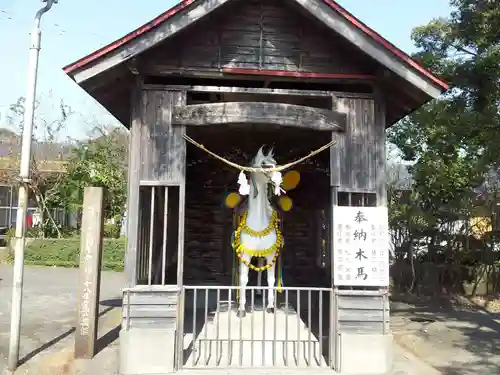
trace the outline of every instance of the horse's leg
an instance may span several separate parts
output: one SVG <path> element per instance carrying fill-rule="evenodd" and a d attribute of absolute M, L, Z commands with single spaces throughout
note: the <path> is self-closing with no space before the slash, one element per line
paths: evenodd
<path fill-rule="evenodd" d="M 240 261 L 240 277 L 239 282 L 240 286 L 239 295 L 239 305 L 237 313 L 237 317 L 243 318 L 246 314 L 245 306 L 246 304 L 246 294 L 245 289 L 248 283 L 248 279 L 249 267 L 242 261 Z M 243 259 L 250 264 L 251 260 L 250 256 L 246 254 L 242 254 Z"/>
<path fill-rule="evenodd" d="M 273 264 L 272 263 L 274 258 L 274 253 L 273 255 L 266 257 L 267 264 L 272 264 L 268 269 L 267 268 L 268 293 L 268 302 L 266 310 L 269 313 L 274 313 L 275 309 L 275 289 L 274 291 L 275 283 L 275 264 Z"/>
<path fill-rule="evenodd" d="M 261 295 L 262 294 L 262 290 L 260 288 L 262 285 L 262 272 L 257 272 L 257 287 L 260 289 L 257 289 L 256 293 L 257 295 Z M 260 257 L 259 257 L 257 261 L 257 265 L 259 268 L 264 266 L 264 259 Z"/>

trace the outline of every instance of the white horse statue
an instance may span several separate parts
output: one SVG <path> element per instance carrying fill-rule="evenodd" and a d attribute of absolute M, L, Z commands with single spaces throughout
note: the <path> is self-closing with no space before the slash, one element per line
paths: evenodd
<path fill-rule="evenodd" d="M 273 171 L 268 172 L 260 171 L 250 173 L 250 185 L 243 172 L 239 175 L 240 195 L 249 195 L 247 204 L 239 217 L 239 222 L 234 233 L 233 243 L 236 254 L 240 260 L 239 269 L 239 304 L 237 314 L 242 319 L 246 314 L 245 308 L 246 302 L 245 289 L 248 283 L 249 268 L 259 272 L 258 279 L 258 285 L 260 286 L 261 272 L 267 269 L 267 279 L 269 290 L 268 294 L 266 312 L 273 313 L 275 308 L 274 288 L 276 280 L 276 264 L 279 254 L 284 242 L 280 227 L 278 213 L 269 200 L 268 186 L 272 184 L 274 194 L 280 195 L 281 173 Z M 251 163 L 251 167 L 258 168 L 273 168 L 277 166 L 272 150 L 265 155 L 261 147 Z M 253 257 L 259 257 L 259 266 L 256 267 L 250 263 Z M 263 265 L 262 259 L 267 263 Z"/>

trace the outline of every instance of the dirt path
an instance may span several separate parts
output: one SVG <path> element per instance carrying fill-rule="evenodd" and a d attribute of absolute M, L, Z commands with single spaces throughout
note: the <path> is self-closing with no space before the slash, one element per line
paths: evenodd
<path fill-rule="evenodd" d="M 452 302 L 443 299 L 418 303 L 393 302 L 391 307 L 392 319 L 392 328 L 395 339 L 398 343 L 446 375 L 457 375 L 500 374 L 500 316 L 482 311 L 471 304 L 466 305 L 463 300 Z"/>

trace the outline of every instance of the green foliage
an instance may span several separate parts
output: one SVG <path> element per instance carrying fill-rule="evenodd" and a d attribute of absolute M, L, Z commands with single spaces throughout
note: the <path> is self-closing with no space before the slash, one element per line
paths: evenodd
<path fill-rule="evenodd" d="M 500 138 L 498 108 L 500 97 L 500 87 L 498 83 L 500 76 L 500 14 L 498 1 L 473 0 L 454 0 L 450 3 L 455 9 L 448 18 L 433 20 L 427 25 L 416 28 L 411 36 L 419 50 L 415 57 L 452 84 L 453 88 L 446 97 L 427 106 L 412 117 L 409 123 L 424 125 L 425 142 L 420 147 L 432 147 L 439 144 L 440 150 L 444 147 L 450 152 L 458 149 L 472 158 L 477 158 L 481 165 L 497 165 L 499 158 L 496 148 Z M 408 139 L 410 144 L 416 144 L 417 140 L 412 133 Z M 413 133 L 422 133 L 421 129 L 413 129 Z"/>
<path fill-rule="evenodd" d="M 417 259 L 441 264 L 444 268 L 439 278 L 442 283 L 452 272 L 454 265 L 470 262 L 493 263 L 496 258 L 492 256 L 494 234 L 479 238 L 471 234 L 467 218 L 476 215 L 493 217 L 493 233 L 497 233 L 500 222 L 497 203 L 500 196 L 500 183 L 488 181 L 489 175 L 498 176 L 500 168 L 500 154 L 497 149 L 500 142 L 500 4 L 498 0 L 451 0 L 452 12 L 448 17 L 431 20 L 428 24 L 414 29 L 412 37 L 418 50 L 414 57 L 426 67 L 451 84 L 451 89 L 440 98 L 430 102 L 395 125 L 388 133 L 388 140 L 398 147 L 404 160 L 411 162 L 411 172 L 413 179 L 412 191 L 404 196 L 395 189 L 389 191 L 390 225 L 397 235 L 396 254 L 402 259 Z M 478 187 L 485 193 L 478 199 Z M 457 226 L 457 220 L 463 220 L 463 225 Z M 426 249 L 419 254 L 417 249 Z"/>
<path fill-rule="evenodd" d="M 107 238 L 118 238 L 120 237 L 121 225 L 119 224 L 105 224 L 104 227 L 104 237 Z"/>
<path fill-rule="evenodd" d="M 450 82 L 453 88 L 447 95 L 426 105 L 396 125 L 389 133 L 389 140 L 401 150 L 404 159 L 414 162 L 413 175 L 415 186 L 425 211 L 439 216 L 444 212 L 467 210 L 474 195 L 473 189 L 481 184 L 486 172 L 492 169 L 496 170 L 500 160 L 497 149 L 500 142 L 500 123 L 498 113 L 500 101 L 500 46 L 500 14 L 498 1 L 470 0 L 454 0 L 450 3 L 455 9 L 448 18 L 435 19 L 425 26 L 417 27 L 413 32 L 412 37 L 420 51 L 414 56 L 426 66 Z"/>
<path fill-rule="evenodd" d="M 62 183 L 57 198 L 59 202 L 54 202 L 57 206 L 64 207 L 70 211 L 80 210 L 82 206 L 84 188 L 90 186 L 96 186 L 105 188 L 105 195 L 104 202 L 106 219 L 114 218 L 120 220 L 125 209 L 127 177 L 126 173 L 127 151 L 127 134 L 123 131 L 118 129 L 108 133 L 103 133 L 98 137 L 81 144 L 79 148 L 75 149 L 67 167 L 67 173 Z"/>
<path fill-rule="evenodd" d="M 72 237 L 61 239 L 36 239 L 32 241 L 26 246 L 25 253 L 25 263 L 31 265 L 53 266 L 64 267 L 79 267 L 80 255 L 80 237 Z M 123 271 L 124 252 L 126 243 L 124 239 L 104 239 L 103 244 L 103 250 L 102 269 L 106 270 Z M 12 251 L 9 258 L 12 262 Z"/>

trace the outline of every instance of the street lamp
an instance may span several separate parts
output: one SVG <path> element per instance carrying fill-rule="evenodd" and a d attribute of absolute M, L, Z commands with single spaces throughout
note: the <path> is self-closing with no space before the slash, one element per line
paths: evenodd
<path fill-rule="evenodd" d="M 30 177 L 31 146 L 33 129 L 34 113 L 38 67 L 38 62 L 41 40 L 41 34 L 40 23 L 43 14 L 50 10 L 53 5 L 59 0 L 41 0 L 46 4 L 36 12 L 34 27 L 31 34 L 31 41 L 29 55 L 27 83 L 27 90 L 25 102 L 24 121 L 22 140 L 19 189 L 17 215 L 14 248 L 15 259 L 14 260 L 10 338 L 9 345 L 8 370 L 13 371 L 18 367 L 19 355 L 21 319 L 24 269 L 24 254 L 28 197 Z"/>

